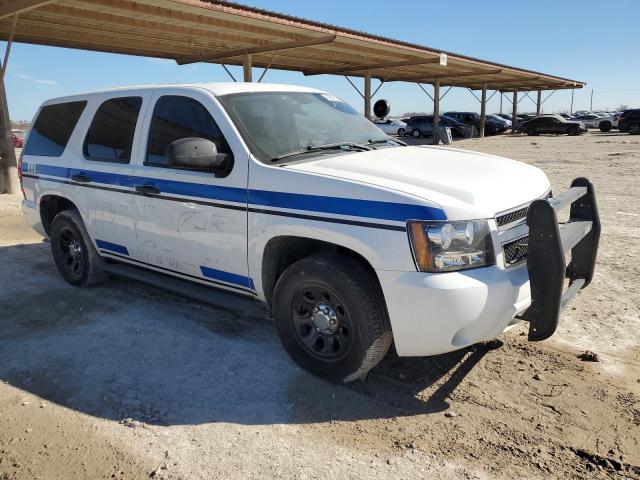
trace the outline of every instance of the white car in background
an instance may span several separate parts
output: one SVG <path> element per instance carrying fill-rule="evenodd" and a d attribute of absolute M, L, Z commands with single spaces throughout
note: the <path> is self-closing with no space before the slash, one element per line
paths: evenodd
<path fill-rule="evenodd" d="M 618 128 L 618 120 L 619 114 L 617 113 L 615 114 L 607 115 L 597 118 L 594 122 L 594 128 L 599 128 L 603 132 L 607 132 L 614 128 Z"/>
<path fill-rule="evenodd" d="M 373 123 L 384 132 L 389 135 L 394 135 L 403 136 L 406 128 L 406 123 L 396 119 L 386 119 L 382 120 L 377 120 Z"/>
<path fill-rule="evenodd" d="M 598 128 L 598 123 L 599 115 L 591 113 L 587 114 L 577 115 L 570 120 L 582 122 L 587 128 Z"/>

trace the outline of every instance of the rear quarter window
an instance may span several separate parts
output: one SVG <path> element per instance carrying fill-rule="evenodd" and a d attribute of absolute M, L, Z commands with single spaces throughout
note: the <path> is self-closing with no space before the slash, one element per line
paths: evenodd
<path fill-rule="evenodd" d="M 62 155 L 80 117 L 86 106 L 87 101 L 76 101 L 44 106 L 40 111 L 29 134 L 28 139 L 23 151 L 23 155 L 58 157 Z"/>

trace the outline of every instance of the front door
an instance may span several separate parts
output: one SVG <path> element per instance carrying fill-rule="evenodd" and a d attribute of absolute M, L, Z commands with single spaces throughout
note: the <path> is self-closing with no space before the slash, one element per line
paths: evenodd
<path fill-rule="evenodd" d="M 133 175 L 136 245 L 132 254 L 136 261 L 164 272 L 239 292 L 254 292 L 253 280 L 248 277 L 247 252 L 247 208 L 248 155 L 234 134 L 219 105 L 207 92 L 188 89 L 156 90 L 147 114 Z M 176 140 L 193 137 L 209 139 L 215 143 L 220 153 L 232 154 L 234 158 L 233 168 L 226 176 L 218 177 L 212 172 L 190 168 L 176 168 L 168 165 L 166 153 L 169 145 Z"/>

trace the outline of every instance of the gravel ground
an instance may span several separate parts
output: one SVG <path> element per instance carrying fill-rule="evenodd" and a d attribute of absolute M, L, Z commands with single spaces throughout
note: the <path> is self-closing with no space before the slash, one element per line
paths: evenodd
<path fill-rule="evenodd" d="M 64 283 L 55 268 L 46 242 L 25 226 L 19 212 L 20 196 L 0 195 L 0 479 L 143 478 L 199 479 L 316 478 L 348 479 L 428 478 L 432 479 L 593 478 L 640 478 L 640 291 L 639 286 L 640 186 L 640 139 L 626 135 L 592 133 L 579 137 L 501 137 L 456 142 L 455 147 L 497 154 L 537 165 L 548 173 L 555 191 L 565 190 L 575 176 L 588 176 L 596 185 L 603 227 L 599 259 L 593 283 L 565 313 L 558 333 L 549 341 L 528 344 L 521 325 L 492 342 L 438 357 L 401 359 L 391 355 L 363 381 L 341 387 L 319 380 L 296 367 L 282 351 L 269 318 L 199 304 L 135 283 L 115 279 L 92 289 L 76 289 Z M 600 362 L 584 362 L 577 357 L 587 349 L 598 354 Z"/>

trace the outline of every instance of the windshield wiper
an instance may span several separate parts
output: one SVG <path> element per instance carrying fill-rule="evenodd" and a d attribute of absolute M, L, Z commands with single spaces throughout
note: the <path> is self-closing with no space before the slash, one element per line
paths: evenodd
<path fill-rule="evenodd" d="M 275 162 L 290 157 L 312 152 L 328 150 L 337 150 L 346 149 L 367 151 L 372 149 L 368 146 L 351 142 L 337 142 L 339 143 L 334 143 L 317 146 L 308 146 L 302 149 L 279 155 L 271 159 L 271 162 Z"/>
<path fill-rule="evenodd" d="M 375 140 L 371 139 L 367 141 L 368 142 L 364 145 L 378 145 L 392 142 L 397 144 L 400 145 L 404 146 L 408 145 L 404 142 L 400 140 L 394 138 L 388 137 L 390 138 L 383 139 L 379 139 Z"/>

